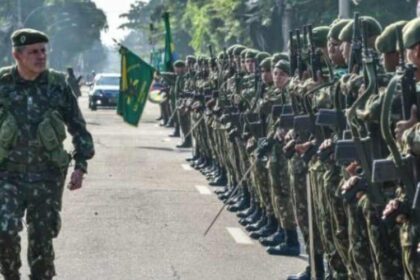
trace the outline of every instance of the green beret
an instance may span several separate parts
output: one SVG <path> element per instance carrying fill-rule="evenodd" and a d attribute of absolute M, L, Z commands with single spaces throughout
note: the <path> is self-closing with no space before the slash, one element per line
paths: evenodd
<path fill-rule="evenodd" d="M 246 53 L 247 53 L 249 49 L 246 48 L 242 50 L 239 55 L 241 58 L 241 59 L 245 59 Z"/>
<path fill-rule="evenodd" d="M 245 49 L 246 51 L 246 47 L 241 45 L 237 45 L 233 50 L 233 55 L 236 56 L 240 56 Z"/>
<path fill-rule="evenodd" d="M 15 47 L 23 46 L 38 43 L 48 43 L 49 40 L 46 34 L 40 31 L 33 29 L 26 28 L 24 29 L 20 29 L 13 32 L 11 36 L 12 46 Z"/>
<path fill-rule="evenodd" d="M 257 55 L 258 55 L 258 51 L 254 49 L 248 49 L 245 55 L 245 58 L 248 59 L 256 59 Z"/>
<path fill-rule="evenodd" d="M 328 34 L 330 30 L 330 27 L 326 26 L 317 26 L 319 27 L 315 27 L 312 32 L 312 37 L 313 43 L 316 48 L 322 48 L 327 47 L 327 44 Z"/>
<path fill-rule="evenodd" d="M 360 20 L 365 23 L 367 37 L 369 38 L 371 37 L 380 35 L 382 31 L 382 27 L 378 21 L 372 17 L 366 16 L 361 16 Z M 353 20 L 352 20 L 344 27 L 340 33 L 339 38 L 340 41 L 351 42 L 353 33 Z"/>
<path fill-rule="evenodd" d="M 272 67 L 274 67 L 274 66 L 278 61 L 283 60 L 289 61 L 289 54 L 285 52 L 280 52 L 282 53 L 277 53 L 273 54 L 272 58 L 271 56 L 272 63 Z"/>
<path fill-rule="evenodd" d="M 238 46 L 240 45 L 237 44 L 236 44 L 229 46 L 226 50 L 227 54 L 230 56 L 234 55 L 233 54 L 234 49 Z"/>
<path fill-rule="evenodd" d="M 414 46 L 420 42 L 420 18 L 416 18 L 408 22 L 404 28 L 403 29 L 403 35 L 404 47 L 407 49 L 413 48 Z"/>
<path fill-rule="evenodd" d="M 260 63 L 265 59 L 271 56 L 270 55 L 268 52 L 259 52 L 256 56 L 256 60 Z"/>
<path fill-rule="evenodd" d="M 277 68 L 290 75 L 290 65 L 289 61 L 283 60 L 279 60 L 275 65 L 274 67 Z"/>
<path fill-rule="evenodd" d="M 195 63 L 197 59 L 196 58 L 196 57 L 192 55 L 188 55 L 186 58 L 187 63 Z"/>
<path fill-rule="evenodd" d="M 339 40 L 339 37 L 340 33 L 342 30 L 351 20 L 345 19 L 341 19 L 337 21 L 336 21 L 332 24 L 328 34 L 328 38 L 332 38 L 336 40 Z"/>
<path fill-rule="evenodd" d="M 271 70 L 271 65 L 272 61 L 271 57 L 267 57 L 265 58 L 261 61 L 261 62 L 259 66 L 265 70 Z"/>
<path fill-rule="evenodd" d="M 186 65 L 184 61 L 180 60 L 176 60 L 173 64 L 174 67 L 185 67 Z"/>
<path fill-rule="evenodd" d="M 397 30 L 402 30 L 403 28 L 407 23 L 407 21 L 399 21 L 394 23 L 387 26 L 382 33 L 376 40 L 376 48 L 379 52 L 384 53 L 389 53 L 397 51 Z"/>

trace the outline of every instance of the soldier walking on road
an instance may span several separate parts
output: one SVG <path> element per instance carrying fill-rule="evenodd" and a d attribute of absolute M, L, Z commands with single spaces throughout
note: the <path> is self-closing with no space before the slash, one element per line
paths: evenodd
<path fill-rule="evenodd" d="M 0 271 L 6 280 L 20 280 L 19 270 L 21 266 L 20 255 L 20 240 L 19 233 L 22 229 L 22 220 L 25 213 L 28 235 L 28 261 L 32 280 L 48 280 L 55 276 L 53 241 L 58 235 L 61 225 L 60 213 L 63 190 L 68 167 L 72 157 L 76 162 L 68 187 L 71 191 L 82 187 L 83 176 L 87 171 L 87 160 L 92 158 L 94 154 L 93 140 L 86 128 L 86 124 L 78 105 L 76 97 L 65 79 L 65 75 L 46 68 L 48 36 L 34 29 L 22 29 L 14 32 L 11 37 L 16 65 L 0 69 L 0 237 Z M 66 127 L 73 138 L 74 152 L 71 157 L 63 148 L 63 142 L 66 137 Z"/>

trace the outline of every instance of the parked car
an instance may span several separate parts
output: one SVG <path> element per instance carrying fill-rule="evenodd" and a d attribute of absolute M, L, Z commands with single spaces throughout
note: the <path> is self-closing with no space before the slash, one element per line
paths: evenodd
<path fill-rule="evenodd" d="M 89 93 L 89 100 L 88 105 L 91 110 L 95 110 L 99 107 L 117 107 L 118 99 L 120 91 L 120 74 L 114 73 L 101 73 L 96 75 L 91 91 Z"/>

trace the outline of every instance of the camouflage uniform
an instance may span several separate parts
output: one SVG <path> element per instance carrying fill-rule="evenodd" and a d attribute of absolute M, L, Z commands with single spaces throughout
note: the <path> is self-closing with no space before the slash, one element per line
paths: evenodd
<path fill-rule="evenodd" d="M 25 81 L 19 75 L 15 67 L 0 70 L 0 98 L 2 105 L 3 114 L 7 113 L 11 115 L 16 122 L 18 129 L 15 140 L 0 164 L 0 218 L 2 222 L 0 228 L 0 271 L 8 279 L 19 279 L 20 257 L 20 240 L 19 233 L 22 229 L 22 220 L 26 211 L 26 221 L 28 229 L 28 260 L 30 267 L 32 279 L 51 279 L 55 275 L 54 260 L 54 253 L 52 239 L 58 236 L 61 225 L 60 215 L 62 194 L 68 166 L 59 167 L 52 163 L 51 155 L 44 147 L 38 137 L 38 128 L 45 118 L 46 112 L 54 111 L 58 112 L 73 137 L 75 152 L 73 156 L 76 162 L 75 168 L 86 171 L 87 167 L 86 160 L 92 158 L 94 154 L 92 137 L 86 129 L 86 125 L 77 103 L 76 98 L 65 80 L 64 75 L 49 71 L 44 71 L 35 81 Z"/>

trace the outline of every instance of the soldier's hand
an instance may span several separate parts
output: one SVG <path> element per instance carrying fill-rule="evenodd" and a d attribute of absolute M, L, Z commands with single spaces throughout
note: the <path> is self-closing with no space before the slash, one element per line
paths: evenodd
<path fill-rule="evenodd" d="M 395 130 L 395 135 L 397 140 L 401 142 L 402 138 L 404 131 L 410 128 L 416 124 L 417 122 L 417 106 L 415 105 L 413 105 L 411 109 L 411 112 L 410 119 L 397 122 Z"/>
<path fill-rule="evenodd" d="M 390 200 L 383 211 L 382 215 L 382 219 L 384 219 L 389 216 L 395 211 L 398 210 L 400 203 L 400 201 L 396 199 L 392 199 L 394 200 Z"/>
<path fill-rule="evenodd" d="M 311 141 L 307 141 L 309 142 L 306 142 L 302 144 L 297 144 L 295 147 L 295 151 L 299 154 L 301 155 L 305 153 L 313 144 Z"/>
<path fill-rule="evenodd" d="M 344 192 L 348 191 L 353 187 L 356 185 L 360 178 L 361 177 L 356 176 L 352 176 L 348 180 L 347 179 L 341 187 L 342 191 Z"/>
<path fill-rule="evenodd" d="M 346 168 L 346 170 L 350 176 L 356 176 L 357 174 L 357 170 L 359 169 L 360 165 L 355 161 L 351 162 Z"/>
<path fill-rule="evenodd" d="M 82 170 L 78 169 L 75 169 L 71 175 L 70 181 L 67 186 L 69 190 L 73 191 L 74 190 L 80 189 L 82 186 L 83 179 L 84 175 L 84 173 Z"/>
<path fill-rule="evenodd" d="M 329 139 L 325 139 L 322 143 L 319 148 L 319 150 L 322 150 L 327 149 L 332 146 L 333 143 L 331 138 L 327 138 Z"/>

